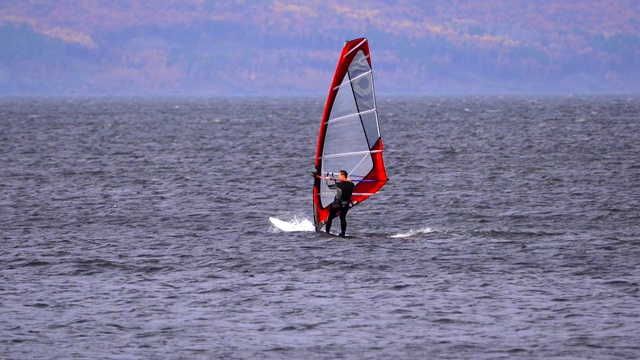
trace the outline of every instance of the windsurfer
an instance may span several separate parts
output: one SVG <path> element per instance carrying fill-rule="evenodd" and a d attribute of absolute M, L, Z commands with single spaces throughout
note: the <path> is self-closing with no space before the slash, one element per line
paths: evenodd
<path fill-rule="evenodd" d="M 327 233 L 329 234 L 333 218 L 337 216 L 339 212 L 341 227 L 340 236 L 344 237 L 346 232 L 347 225 L 346 216 L 351 204 L 351 198 L 355 185 L 348 178 L 348 173 L 344 170 L 339 170 L 338 178 L 335 184 L 328 186 L 336 189 L 336 195 L 330 209 L 329 215 L 325 227 Z"/>

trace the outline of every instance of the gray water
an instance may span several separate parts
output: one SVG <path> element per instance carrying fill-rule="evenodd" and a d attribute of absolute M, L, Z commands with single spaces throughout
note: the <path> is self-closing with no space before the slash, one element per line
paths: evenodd
<path fill-rule="evenodd" d="M 311 176 L 323 99 L 89 99 L 0 98 L 0 357 L 10 359 L 130 358 L 313 359 L 519 358 L 536 359 L 558 358 L 637 359 L 640 353 L 640 97 L 612 97 L 522 97 L 382 98 L 378 105 L 390 181 L 377 195 L 350 211 L 347 240 L 312 232 L 282 232 L 269 225 L 269 216 L 298 222 L 311 220 Z"/>

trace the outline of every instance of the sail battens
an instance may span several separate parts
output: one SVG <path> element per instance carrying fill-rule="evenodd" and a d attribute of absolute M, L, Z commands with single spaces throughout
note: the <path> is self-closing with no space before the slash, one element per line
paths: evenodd
<path fill-rule="evenodd" d="M 369 154 L 380 153 L 384 150 L 368 150 L 366 151 L 360 151 L 343 153 L 335 154 L 331 154 L 325 155 L 320 158 L 324 159 L 327 159 L 343 157 L 348 156 L 358 155 Z"/>
<path fill-rule="evenodd" d="M 357 112 L 352 114 L 350 114 L 336 118 L 335 118 L 328 120 L 328 124 L 329 123 L 346 120 L 356 117 L 357 117 L 371 113 L 375 113 L 376 109 L 374 107 L 373 109 L 367 110 L 361 112 Z"/>
<path fill-rule="evenodd" d="M 362 38 L 360 42 L 356 45 L 349 51 L 345 54 L 343 55 L 343 59 L 348 57 L 351 53 L 359 48 L 365 43 L 367 42 L 367 40 L 366 38 Z M 345 49 L 349 43 L 352 43 L 357 40 L 353 40 L 349 42 L 348 41 L 345 45 Z M 367 56 L 369 56 L 368 54 L 367 52 Z"/>
<path fill-rule="evenodd" d="M 365 193 L 354 193 L 356 192 L 352 193 L 352 196 L 371 196 L 375 194 L 376 193 L 371 192 Z M 335 195 L 335 191 L 333 192 L 325 192 L 320 194 L 324 196 L 329 196 L 334 197 Z"/>
<path fill-rule="evenodd" d="M 337 86 L 333 89 L 334 91 L 342 87 L 349 85 L 349 86 L 354 82 L 359 79 L 372 73 L 372 71 L 371 70 L 362 74 L 343 82 Z"/>

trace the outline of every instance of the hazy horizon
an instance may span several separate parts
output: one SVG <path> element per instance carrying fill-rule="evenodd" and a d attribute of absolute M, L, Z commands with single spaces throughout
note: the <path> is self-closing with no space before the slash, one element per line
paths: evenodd
<path fill-rule="evenodd" d="M 602 1 L 550 0 L 533 4 L 523 4 L 492 0 L 428 1 L 407 0 L 358 2 L 330 0 L 284 1 L 162 1 L 138 0 L 125 3 L 77 0 L 54 4 L 43 0 L 28 0 L 0 6 L 0 96 L 52 95 L 83 96 L 186 96 L 228 97 L 239 96 L 325 96 L 344 40 L 360 37 L 369 38 L 377 93 L 384 96 L 443 95 L 473 95 L 640 94 L 640 27 L 636 14 L 640 13 L 640 3 L 627 0 Z"/>

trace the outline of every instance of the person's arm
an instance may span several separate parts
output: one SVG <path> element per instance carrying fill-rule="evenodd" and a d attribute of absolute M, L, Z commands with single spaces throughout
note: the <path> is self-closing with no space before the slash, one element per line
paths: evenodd
<path fill-rule="evenodd" d="M 339 200 L 343 199 L 342 198 L 342 190 L 341 188 L 336 186 L 336 194 L 335 198 Z"/>

